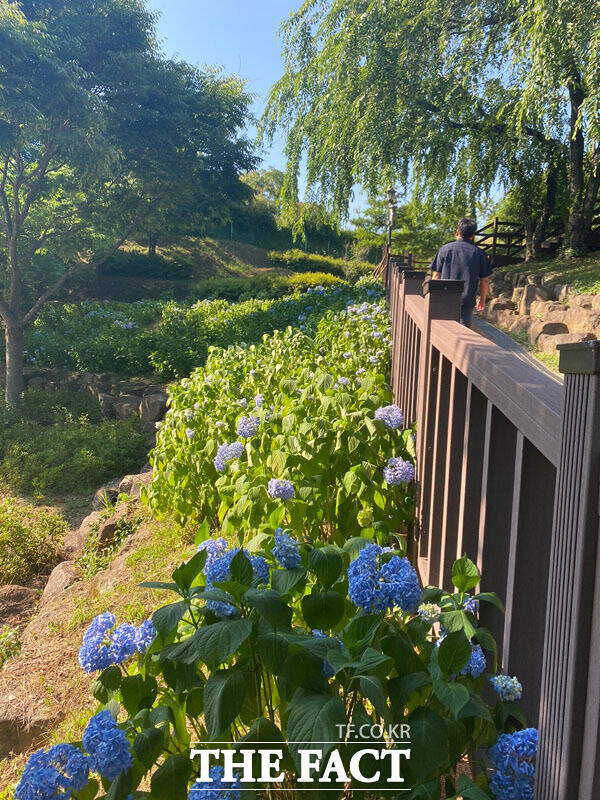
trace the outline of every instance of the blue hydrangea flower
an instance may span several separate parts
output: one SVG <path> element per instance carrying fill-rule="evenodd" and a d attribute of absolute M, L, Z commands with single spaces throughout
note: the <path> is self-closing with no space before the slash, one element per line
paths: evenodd
<path fill-rule="evenodd" d="M 400 458 L 391 458 L 383 471 L 385 481 L 390 485 L 398 485 L 412 481 L 415 476 L 415 469 L 413 464 Z"/>
<path fill-rule="evenodd" d="M 295 487 L 291 481 L 283 479 L 271 479 L 268 483 L 268 492 L 271 497 L 277 499 L 288 500 L 293 498 L 295 494 Z"/>
<path fill-rule="evenodd" d="M 218 538 L 205 540 L 198 547 L 198 551 L 206 550 L 207 556 L 203 570 L 203 574 L 207 575 L 211 565 L 217 560 L 222 557 L 227 550 L 228 545 L 225 539 L 221 537 Z"/>
<path fill-rule="evenodd" d="M 283 569 L 294 569 L 300 566 L 301 560 L 298 542 L 280 528 L 275 531 L 275 545 L 271 551 L 273 555 Z"/>
<path fill-rule="evenodd" d="M 110 634 L 116 623 L 115 615 L 105 612 L 95 618 L 84 635 L 82 645 L 79 651 L 79 664 L 87 674 L 103 670 L 114 663 L 109 653 Z"/>
<path fill-rule="evenodd" d="M 135 642 L 137 651 L 143 654 L 145 654 L 152 644 L 157 635 L 157 632 L 153 624 L 151 619 L 146 619 L 138 629 Z"/>
<path fill-rule="evenodd" d="M 108 650 L 111 663 L 115 664 L 119 664 L 123 663 L 132 657 L 137 651 L 137 639 L 138 631 L 137 627 L 129 623 L 125 623 L 115 628 L 111 636 L 111 639 Z"/>
<path fill-rule="evenodd" d="M 474 678 L 478 678 L 486 669 L 486 663 L 485 656 L 481 647 L 479 644 L 471 644 L 472 651 L 470 659 L 467 665 L 461 672 L 462 675 L 470 675 Z"/>
<path fill-rule="evenodd" d="M 270 569 L 268 563 L 262 556 L 252 555 L 250 559 L 253 569 L 254 577 L 260 579 L 262 583 L 267 584 L 269 583 L 270 575 Z"/>
<path fill-rule="evenodd" d="M 375 419 L 383 422 L 388 429 L 395 430 L 402 428 L 403 424 L 403 416 L 401 410 L 397 405 L 394 404 L 378 408 L 375 412 L 374 417 Z M 375 357 L 374 362 L 372 358 L 370 359 L 372 363 L 376 363 L 378 359 Z"/>
<path fill-rule="evenodd" d="M 194 430 L 190 428 L 186 428 L 186 436 L 191 442 L 195 436 L 195 432 Z"/>
<path fill-rule="evenodd" d="M 356 606 L 366 611 L 377 612 L 399 607 L 406 612 L 411 612 L 417 607 L 421 598 L 421 590 L 417 574 L 408 559 L 394 556 L 386 563 L 382 564 L 380 557 L 384 551 L 377 544 L 369 544 L 361 550 L 356 559 L 352 561 L 347 571 L 349 582 L 349 597 Z"/>
<path fill-rule="evenodd" d="M 224 769 L 220 766 L 213 766 L 209 771 L 211 782 L 202 782 L 198 780 L 192 786 L 189 793 L 189 800 L 239 800 L 241 794 L 239 789 L 240 784 L 238 779 L 233 783 L 224 783 Z"/>
<path fill-rule="evenodd" d="M 259 418 L 254 416 L 242 416 L 238 423 L 237 433 L 241 438 L 247 439 L 251 438 L 257 433 L 260 422 Z"/>
<path fill-rule="evenodd" d="M 89 763 L 87 758 L 81 751 L 68 744 L 60 744 L 52 747 L 47 751 L 41 749 L 32 754 L 26 765 L 14 795 L 16 800 L 66 800 L 71 797 L 72 792 L 79 792 L 87 785 L 89 778 Z"/>
<path fill-rule="evenodd" d="M 475 598 L 467 596 L 463 602 L 463 609 L 475 615 L 476 611 L 476 602 Z"/>
<path fill-rule="evenodd" d="M 230 444 L 224 443 L 219 446 L 218 450 L 213 462 L 215 467 L 218 472 L 224 472 L 227 465 L 230 462 L 241 457 L 244 451 L 244 445 L 240 442 L 234 442 Z"/>
<path fill-rule="evenodd" d="M 490 782 L 490 788 L 498 800 L 532 800 L 535 775 L 535 767 L 534 763 L 537 752 L 538 734 L 537 730 L 533 728 L 528 728 L 511 734 L 502 734 L 489 752 L 490 756 L 495 767 L 495 771 Z"/>
<path fill-rule="evenodd" d="M 223 583 L 231 579 L 230 569 L 232 560 L 241 548 L 234 548 L 224 552 L 221 556 L 212 561 L 206 573 L 206 588 L 211 589 L 215 583 Z M 254 577 L 259 578 L 262 583 L 268 584 L 270 576 L 269 565 L 262 556 L 249 556 L 246 550 L 242 551 L 248 556 L 252 565 Z M 207 600 L 206 607 L 219 617 L 226 617 L 235 615 L 238 611 L 232 604 L 219 601 Z"/>
<path fill-rule="evenodd" d="M 261 408 L 263 406 L 264 402 L 264 396 L 260 393 L 258 393 L 255 397 L 255 404 L 257 408 Z"/>
<path fill-rule="evenodd" d="M 522 686 L 516 677 L 511 677 L 504 675 L 498 675 L 490 679 L 491 684 L 496 692 L 502 700 L 507 702 L 520 700 L 522 696 Z"/>
<path fill-rule="evenodd" d="M 112 782 L 121 774 L 128 771 L 132 765 L 132 760 L 129 743 L 125 733 L 121 730 L 108 710 L 103 710 L 90 719 L 83 736 L 83 746 L 88 755 L 91 770 Z"/>
<path fill-rule="evenodd" d="M 348 386 L 349 382 L 349 379 L 346 377 L 341 377 L 338 379 L 338 383 L 344 386 Z"/>

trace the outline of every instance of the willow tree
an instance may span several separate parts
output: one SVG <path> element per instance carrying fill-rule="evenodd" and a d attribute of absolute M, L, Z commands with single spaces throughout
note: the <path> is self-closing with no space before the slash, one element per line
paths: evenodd
<path fill-rule="evenodd" d="M 255 164 L 247 143 L 239 134 L 246 117 L 248 100 L 239 81 L 202 73 L 188 65 L 164 59 L 155 41 L 154 20 L 141 0 L 27 0 L 17 3 L 0 0 L 0 317 L 4 327 L 6 351 L 6 401 L 17 403 L 23 390 L 23 330 L 34 321 L 43 306 L 75 273 L 91 273 L 121 246 L 130 234 L 143 228 L 145 220 L 172 215 L 178 197 L 187 197 L 193 192 L 223 200 L 224 187 L 240 187 L 238 175 Z"/>
<path fill-rule="evenodd" d="M 549 194 L 539 210 L 539 218 L 551 216 L 545 205 L 556 200 L 551 188 L 564 164 L 568 171 L 569 185 L 567 236 L 570 247 L 581 250 L 589 232 L 600 181 L 599 73 L 600 3 L 575 0 L 530 0 L 526 4 L 510 0 L 307 0 L 282 26 L 284 75 L 272 89 L 261 127 L 267 139 L 283 128 L 286 136 L 287 169 L 284 193 L 286 203 L 295 203 L 302 170 L 306 167 L 308 192 L 339 216 L 345 216 L 354 185 L 360 184 L 373 196 L 389 182 L 398 181 L 438 200 L 464 193 L 472 206 L 500 180 L 506 188 L 533 183 L 533 176 L 549 175 Z"/>

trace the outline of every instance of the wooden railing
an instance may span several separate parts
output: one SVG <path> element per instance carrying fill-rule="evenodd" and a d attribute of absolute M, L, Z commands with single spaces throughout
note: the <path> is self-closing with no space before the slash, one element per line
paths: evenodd
<path fill-rule="evenodd" d="M 493 265 L 498 266 L 524 259 L 526 246 L 524 229 L 522 223 L 506 221 L 500 221 L 496 216 L 492 221 L 478 230 L 475 235 L 475 243 L 488 254 Z"/>
<path fill-rule="evenodd" d="M 392 387 L 408 424 L 417 423 L 417 510 L 411 549 L 424 582 L 451 588 L 451 565 L 464 552 L 476 562 L 483 575 L 481 589 L 499 593 L 507 613 L 480 608 L 481 620 L 497 637 L 501 670 L 519 677 L 525 688 L 523 703 L 530 723 L 540 728 L 536 800 L 591 800 L 598 795 L 600 708 L 600 570 L 598 549 L 600 485 L 600 341 L 569 345 L 560 349 L 560 367 L 565 376 L 564 386 L 548 374 L 459 324 L 462 281 L 423 281 L 426 273 L 391 264 L 386 276 L 392 322 Z"/>

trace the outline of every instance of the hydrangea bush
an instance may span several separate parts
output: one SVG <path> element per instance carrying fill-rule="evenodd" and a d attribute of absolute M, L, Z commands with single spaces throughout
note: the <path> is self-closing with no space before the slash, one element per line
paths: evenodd
<path fill-rule="evenodd" d="M 155 374 L 167 379 L 185 376 L 205 362 L 210 345 L 225 347 L 240 341 L 256 342 L 266 333 L 297 322 L 299 315 L 304 315 L 308 325 L 326 307 L 337 306 L 342 309 L 341 296 L 351 294 L 357 297 L 364 295 L 365 289 L 354 290 L 347 283 L 340 281 L 325 287 L 309 287 L 308 291 L 294 290 L 284 296 L 264 299 L 252 298 L 237 303 L 219 299 L 181 302 L 152 300 L 142 300 L 131 303 L 112 301 L 86 301 L 79 303 L 50 303 L 46 305 L 33 325 L 25 331 L 25 363 L 40 367 L 61 368 L 97 372 L 118 372 L 130 375 Z M 0 343 L 0 358 L 4 352 L 4 339 Z"/>
<path fill-rule="evenodd" d="M 38 751 L 30 759 L 15 794 L 16 800 L 51 800 L 67 797 L 86 800 L 105 795 L 112 800 L 148 797 L 158 800 L 224 800 L 241 787 L 223 784 L 217 767 L 211 787 L 198 783 L 198 765 L 191 757 L 191 743 L 281 742 L 284 753 L 285 787 L 294 790 L 299 743 L 335 742 L 346 764 L 357 744 L 342 739 L 339 724 L 410 724 L 412 755 L 404 770 L 411 798 L 451 796 L 455 792 L 472 798 L 528 796 L 508 793 L 507 786 L 531 785 L 535 744 L 533 732 L 515 730 L 525 724 L 518 706 L 500 690 L 493 706 L 487 704 L 485 686 L 506 683 L 496 673 L 496 647 L 489 630 L 478 626 L 474 610 L 480 602 L 500 602 L 492 595 L 470 595 L 481 577 L 466 557 L 455 563 L 453 594 L 431 587 L 421 590 L 415 571 L 397 549 L 379 547 L 358 536 L 343 545 L 301 543 L 287 530 L 280 530 L 274 547 L 253 556 L 218 539 L 201 542 L 197 554 L 174 571 L 171 582 L 142 585 L 175 594 L 174 602 L 164 605 L 138 630 L 104 613 L 93 622 L 82 646 L 86 661 L 99 667 L 92 690 L 100 705 L 79 743 Z M 478 770 L 472 779 L 458 773 L 458 763 L 477 748 L 489 748 L 495 771 Z M 130 646 L 112 647 L 120 629 Z M 143 628 L 145 647 L 136 646 Z M 472 669 L 473 653 L 478 652 L 477 669 Z M 113 655 L 104 669 L 108 652 Z"/>
<path fill-rule="evenodd" d="M 362 535 L 387 545 L 390 535 L 405 530 L 412 517 L 411 482 L 414 476 L 414 438 L 411 430 L 402 430 L 402 411 L 392 404 L 386 379 L 388 364 L 389 320 L 382 302 L 347 302 L 341 311 L 329 310 L 309 332 L 291 328 L 266 337 L 260 345 L 211 350 L 206 366 L 171 389 L 170 409 L 160 431 L 152 458 L 155 476 L 146 496 L 155 515 L 173 514 L 180 523 L 211 521 L 219 525 L 224 536 L 242 535 L 258 546 L 281 526 L 289 527 L 297 536 L 342 543 L 349 537 Z M 371 288 L 363 287 L 364 296 L 376 301 Z M 373 351 L 381 354 L 371 363 Z"/>

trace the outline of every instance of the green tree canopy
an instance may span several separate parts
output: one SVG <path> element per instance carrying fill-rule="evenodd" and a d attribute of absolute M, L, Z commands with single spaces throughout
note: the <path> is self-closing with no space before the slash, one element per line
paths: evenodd
<path fill-rule="evenodd" d="M 248 98 L 239 80 L 199 71 L 186 64 L 164 59 L 156 45 L 153 18 L 140 0 L 39 0 L 16 3 L 0 0 L 0 205 L 3 221 L 0 239 L 0 310 L 6 337 L 6 397 L 16 403 L 22 389 L 22 343 L 24 326 L 34 320 L 41 307 L 72 274 L 99 266 L 134 232 L 172 220 L 177 213 L 177 202 L 199 214 L 211 204 L 217 207 L 247 192 L 238 175 L 255 165 L 249 144 L 239 133 L 247 114 Z"/>
<path fill-rule="evenodd" d="M 465 192 L 472 206 L 499 181 L 508 188 L 567 166 L 569 176 L 568 235 L 571 246 L 580 249 L 589 230 L 600 183 L 599 79 L 600 3 L 575 0 L 506 0 L 466 2 L 431 0 L 306 0 L 282 27 L 284 75 L 273 88 L 261 127 L 267 138 L 281 128 L 286 132 L 288 164 L 284 192 L 287 203 L 295 202 L 300 171 L 306 163 L 308 192 L 339 216 L 346 214 L 354 185 L 360 184 L 374 197 L 390 182 L 416 187 L 436 200 Z"/>

